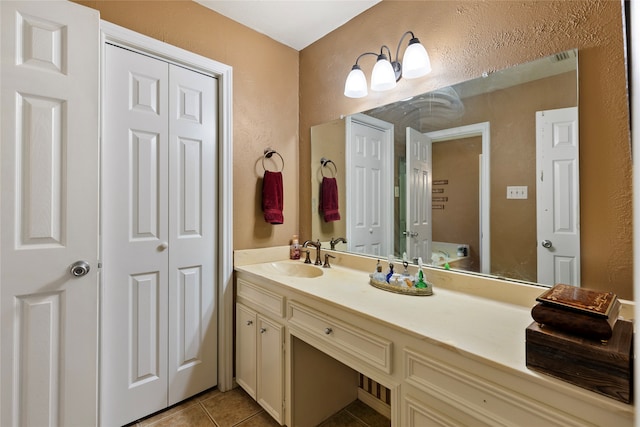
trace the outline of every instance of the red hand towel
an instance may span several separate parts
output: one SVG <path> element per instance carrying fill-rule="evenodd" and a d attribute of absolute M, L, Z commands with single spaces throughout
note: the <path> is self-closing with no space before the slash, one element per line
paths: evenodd
<path fill-rule="evenodd" d="M 262 199 L 262 207 L 264 214 L 265 221 L 272 224 L 283 224 L 283 182 L 281 172 L 277 172 L 265 171 L 263 180 Z"/>
<path fill-rule="evenodd" d="M 338 201 L 338 193 L 337 182 L 335 178 L 323 177 L 321 186 L 320 205 L 320 209 L 324 216 L 325 222 L 330 222 L 340 220 L 340 217 Z"/>

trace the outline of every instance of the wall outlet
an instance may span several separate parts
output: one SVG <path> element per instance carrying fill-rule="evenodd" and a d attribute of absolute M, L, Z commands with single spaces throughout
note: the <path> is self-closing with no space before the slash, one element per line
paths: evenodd
<path fill-rule="evenodd" d="M 507 186 L 507 199 L 527 199 L 528 197 L 528 187 L 526 186 Z"/>

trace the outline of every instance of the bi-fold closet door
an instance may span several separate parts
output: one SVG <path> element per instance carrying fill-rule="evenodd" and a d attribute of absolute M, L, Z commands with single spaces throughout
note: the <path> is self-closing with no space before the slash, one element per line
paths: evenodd
<path fill-rule="evenodd" d="M 171 405 L 217 384 L 217 320 L 215 275 L 216 203 L 217 84 L 215 78 L 148 56 L 107 44 L 104 59 L 102 169 L 102 255 L 103 265 L 101 319 L 101 425 L 122 425 Z"/>

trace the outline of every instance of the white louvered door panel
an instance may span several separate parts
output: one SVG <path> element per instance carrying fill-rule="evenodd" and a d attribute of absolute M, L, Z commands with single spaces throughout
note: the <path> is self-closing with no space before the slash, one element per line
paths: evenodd
<path fill-rule="evenodd" d="M 97 420 L 98 278 L 98 173 L 99 17 L 96 11 L 66 1 L 32 2 L 1 1 L 0 6 L 1 49 L 0 98 L 2 103 L 0 147 L 1 170 L 0 269 L 0 311 L 1 315 L 0 356 L 0 426 L 95 425 Z M 91 265 L 88 274 L 77 278 L 70 274 L 70 264 L 82 259 Z"/>

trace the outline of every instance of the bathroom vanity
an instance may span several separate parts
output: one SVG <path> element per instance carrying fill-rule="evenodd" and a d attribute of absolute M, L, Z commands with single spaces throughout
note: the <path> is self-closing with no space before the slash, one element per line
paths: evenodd
<path fill-rule="evenodd" d="M 412 296 L 387 292 L 370 286 L 368 273 L 374 270 L 376 259 L 336 252 L 330 269 L 288 260 L 288 247 L 235 251 L 236 291 L 236 379 L 279 423 L 290 426 L 314 426 L 357 398 L 358 375 L 362 374 L 389 389 L 392 426 L 457 425 L 633 426 L 634 407 L 528 369 L 525 365 L 525 330 L 532 321 L 530 310 L 543 288 L 455 272 L 427 268 L 426 277 L 434 286 L 433 296 Z M 632 303 L 624 302 L 621 316 L 630 320 L 633 312 Z"/>

